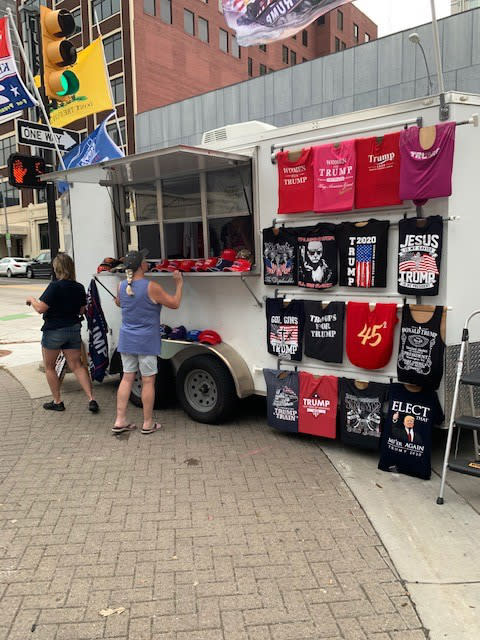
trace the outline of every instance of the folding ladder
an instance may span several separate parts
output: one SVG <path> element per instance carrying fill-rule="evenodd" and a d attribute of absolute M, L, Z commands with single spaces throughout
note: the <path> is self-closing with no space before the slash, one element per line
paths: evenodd
<path fill-rule="evenodd" d="M 480 315 L 480 310 L 476 310 L 468 317 L 463 329 L 461 346 L 457 364 L 454 392 L 444 457 L 439 496 L 436 504 L 444 505 L 444 493 L 447 470 L 453 471 L 473 476 L 480 477 L 480 452 L 478 442 L 478 434 L 480 430 L 480 417 L 475 417 L 474 394 L 474 387 L 480 387 L 480 369 L 470 371 L 468 354 L 469 344 L 469 323 L 475 316 Z M 472 432 L 474 453 L 473 460 L 456 458 L 461 429 L 466 429 Z M 470 415 L 463 415 L 455 418 L 459 395 L 460 384 L 469 385 Z M 450 456 L 454 425 L 458 428 L 456 448 L 454 460 L 450 460 Z M 465 356 L 467 352 L 467 366 L 465 372 L 463 371 Z"/>

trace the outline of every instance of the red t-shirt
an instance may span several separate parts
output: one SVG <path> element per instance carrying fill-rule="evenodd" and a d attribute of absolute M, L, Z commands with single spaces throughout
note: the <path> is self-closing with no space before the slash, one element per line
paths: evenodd
<path fill-rule="evenodd" d="M 333 376 L 322 376 L 318 377 L 306 372 L 299 372 L 299 389 L 298 432 L 336 439 L 336 424 L 338 389 L 338 379 Z"/>
<path fill-rule="evenodd" d="M 278 209 L 278 214 L 295 213 L 304 212 L 313 210 L 313 176 L 312 153 L 311 147 L 303 149 L 300 157 L 295 161 L 289 160 L 289 153 L 286 151 L 278 152 L 276 157 L 277 161 L 279 202 Z"/>
<path fill-rule="evenodd" d="M 396 132 L 379 137 L 362 138 L 356 140 L 356 152 L 357 164 L 355 198 L 355 208 L 369 208 L 402 204 L 399 197 L 400 175 L 400 152 L 399 148 L 400 132 Z"/>
<path fill-rule="evenodd" d="M 394 330 L 397 320 L 397 305 L 389 303 L 377 303 L 371 312 L 369 303 L 348 301 L 347 308 L 346 350 L 349 359 L 354 365 L 367 369 L 379 369 L 388 364 L 392 354 Z"/>
<path fill-rule="evenodd" d="M 313 147 L 314 201 L 314 212 L 338 212 L 352 209 L 354 201 L 355 175 L 356 171 L 355 140 L 349 140 L 334 144 L 329 144 Z"/>

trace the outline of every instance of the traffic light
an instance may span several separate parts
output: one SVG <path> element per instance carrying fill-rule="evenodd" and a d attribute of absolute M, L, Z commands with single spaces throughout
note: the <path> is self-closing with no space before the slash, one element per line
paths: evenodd
<path fill-rule="evenodd" d="M 19 188 L 30 188 L 41 189 L 46 187 L 46 183 L 39 180 L 39 177 L 47 172 L 45 161 L 41 156 L 31 156 L 20 154 L 11 154 L 8 159 L 8 180 L 10 185 Z"/>
<path fill-rule="evenodd" d="M 43 66 L 43 83 L 47 97 L 59 101 L 64 101 L 79 90 L 79 81 L 72 69 L 64 69 L 74 65 L 77 58 L 76 48 L 66 39 L 75 33 L 75 22 L 71 13 L 66 10 L 51 10 L 41 4 L 40 13 Z"/>

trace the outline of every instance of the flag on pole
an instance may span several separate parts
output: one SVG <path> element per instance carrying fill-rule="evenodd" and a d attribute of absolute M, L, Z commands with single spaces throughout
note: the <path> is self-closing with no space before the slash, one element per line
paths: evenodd
<path fill-rule="evenodd" d="M 263 44 L 292 36 L 318 18 L 333 9 L 352 1 L 353 0 L 222 0 L 223 10 L 228 27 L 236 31 L 237 45 L 246 46 Z"/>
<path fill-rule="evenodd" d="M 117 158 L 124 157 L 124 153 L 115 143 L 111 138 L 106 130 L 107 123 L 113 114 L 112 113 L 82 142 L 63 157 L 63 161 L 66 169 L 70 169 L 95 164 L 100 162 Z M 59 182 L 57 186 L 60 193 L 63 193 L 68 187 L 67 183 L 63 182 Z"/>
<path fill-rule="evenodd" d="M 78 52 L 77 61 L 74 68 L 75 74 L 79 80 L 79 91 L 73 95 L 71 101 L 59 103 L 58 108 L 50 111 L 50 121 L 52 126 L 63 127 L 81 118 L 114 108 L 103 50 L 102 39 L 98 38 L 82 51 Z"/>
<path fill-rule="evenodd" d="M 29 92 L 26 87 L 18 72 L 15 59 L 13 55 L 8 24 L 8 17 L 0 18 L 0 117 L 8 115 L 17 111 L 36 106 L 37 102 Z"/>

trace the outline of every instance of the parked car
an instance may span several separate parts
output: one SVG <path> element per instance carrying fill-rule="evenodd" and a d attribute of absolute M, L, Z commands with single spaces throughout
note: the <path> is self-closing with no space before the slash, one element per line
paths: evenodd
<path fill-rule="evenodd" d="M 24 258 L 14 257 L 6 257 L 0 260 L 0 276 L 6 276 L 10 278 L 19 275 L 26 275 L 27 266 L 30 262 L 30 260 Z"/>
<path fill-rule="evenodd" d="M 29 262 L 26 270 L 26 274 L 28 278 L 52 278 L 52 269 L 51 264 L 50 251 L 46 250 L 41 253 L 35 258 Z"/>

